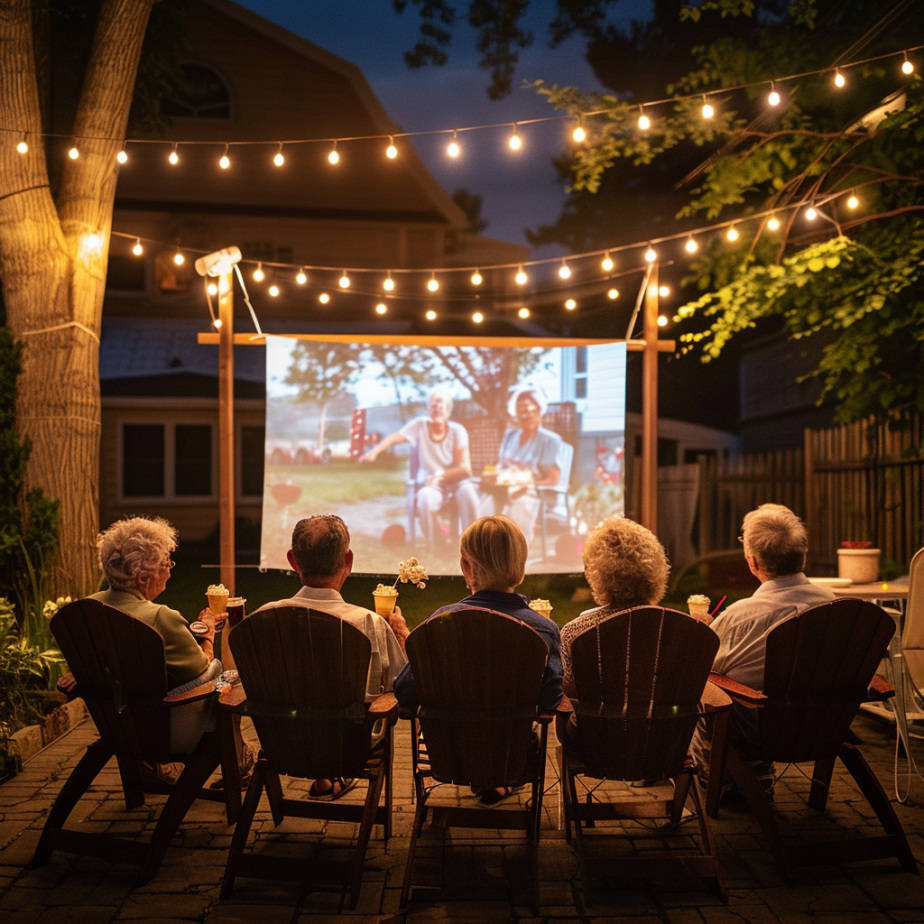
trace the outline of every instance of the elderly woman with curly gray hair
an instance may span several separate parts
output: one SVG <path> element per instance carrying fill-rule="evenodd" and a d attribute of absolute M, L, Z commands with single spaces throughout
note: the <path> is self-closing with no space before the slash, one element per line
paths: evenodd
<path fill-rule="evenodd" d="M 91 598 L 123 611 L 153 627 L 164 639 L 169 695 L 178 695 L 217 677 L 222 670 L 221 662 L 213 658 L 215 615 L 208 609 L 203 609 L 197 618 L 208 626 L 209 632 L 200 645 L 191 632 L 187 621 L 177 610 L 153 602 L 164 590 L 174 565 L 171 555 L 177 546 L 177 532 L 165 519 L 133 517 L 117 521 L 97 537 L 97 545 L 100 565 L 110 589 L 93 594 Z M 214 701 L 202 701 L 173 709 L 171 715 L 171 746 L 174 753 L 188 753 L 193 750 L 204 732 L 214 729 Z"/>

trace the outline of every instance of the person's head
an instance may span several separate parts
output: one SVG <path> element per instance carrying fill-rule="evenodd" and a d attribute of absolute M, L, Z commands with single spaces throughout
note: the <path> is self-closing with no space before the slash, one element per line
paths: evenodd
<path fill-rule="evenodd" d="M 449 390 L 444 386 L 438 385 L 431 390 L 428 401 L 428 408 L 429 414 L 432 420 L 442 419 L 447 421 L 451 415 L 453 407 L 453 399 Z"/>
<path fill-rule="evenodd" d="M 664 549 L 652 532 L 634 521 L 614 515 L 603 521 L 591 534 L 586 541 L 583 553 L 584 570 L 595 602 L 601 606 L 615 606 L 623 609 L 658 604 L 666 592 L 669 565 Z"/>
<path fill-rule="evenodd" d="M 746 514 L 743 520 L 742 537 L 745 555 L 753 571 L 760 570 L 769 579 L 798 573 L 804 570 L 808 546 L 807 532 L 801 519 L 785 506 L 777 504 L 765 504 Z"/>
<path fill-rule="evenodd" d="M 352 568 L 353 555 L 350 549 L 350 537 L 348 529 L 342 519 L 335 515 L 317 515 L 299 520 L 293 531 L 291 549 L 288 554 L 289 562 L 299 574 L 303 584 L 314 586 L 334 585 L 341 586 Z"/>
<path fill-rule="evenodd" d="M 515 391 L 508 403 L 508 412 L 515 421 L 517 426 L 530 428 L 539 426 L 542 418 L 547 409 L 547 400 L 543 392 L 538 386 L 526 385 L 519 388 Z"/>
<path fill-rule="evenodd" d="M 177 546 L 177 531 L 165 519 L 157 518 L 132 517 L 117 521 L 98 535 L 96 542 L 100 566 L 111 589 L 126 591 L 136 590 L 142 593 L 146 599 L 153 600 L 164 590 L 172 567 L 171 555 Z"/>
<path fill-rule="evenodd" d="M 463 533 L 460 540 L 460 550 L 463 572 L 472 591 L 487 590 L 511 591 L 524 580 L 528 548 L 526 538 L 518 526 L 505 515 L 485 516 L 472 523 Z"/>

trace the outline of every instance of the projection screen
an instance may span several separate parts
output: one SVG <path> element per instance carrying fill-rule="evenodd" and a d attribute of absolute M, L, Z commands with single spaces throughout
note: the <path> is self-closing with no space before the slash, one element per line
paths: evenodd
<path fill-rule="evenodd" d="M 288 569 L 286 554 L 295 522 L 306 516 L 334 513 L 343 518 L 350 531 L 356 573 L 395 574 L 398 561 L 414 555 L 434 574 L 459 574 L 459 536 L 475 517 L 496 513 L 510 515 L 528 537 L 530 573 L 580 571 L 580 554 L 587 532 L 606 516 L 623 513 L 623 471 L 626 351 L 624 343 L 513 346 L 483 345 L 383 344 L 268 337 L 265 467 L 261 553 L 262 567 Z"/>

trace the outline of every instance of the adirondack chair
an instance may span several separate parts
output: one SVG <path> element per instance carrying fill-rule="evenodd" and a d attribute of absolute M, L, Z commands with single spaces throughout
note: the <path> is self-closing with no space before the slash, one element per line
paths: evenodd
<path fill-rule="evenodd" d="M 226 708 L 250 716 L 262 745 L 232 842 L 220 893 L 223 899 L 232 893 L 236 876 L 303 881 L 308 870 L 304 861 L 286 857 L 245 853 L 246 842 L 263 790 L 267 792 L 274 824 L 278 826 L 285 816 L 360 823 L 350 883 L 351 907 L 356 906 L 361 885 L 366 849 L 375 823 L 383 826 L 385 842 L 391 836 L 393 727 L 397 720 L 397 702 L 391 693 L 382 694 L 371 704 L 364 703 L 372 645 L 360 630 L 334 616 L 295 605 L 254 613 L 230 631 L 229 642 L 241 677 L 243 692 L 233 696 Z M 363 804 L 283 798 L 279 775 L 308 779 L 363 778 L 369 783 Z M 372 730 L 377 721 L 383 725 L 381 736 L 372 746 Z M 384 807 L 379 805 L 383 787 L 385 791 Z"/>
<path fill-rule="evenodd" d="M 585 905 L 591 905 L 591 882 L 586 829 L 603 820 L 666 818 L 678 825 L 688 796 L 692 796 L 699 827 L 699 853 L 691 854 L 675 851 L 671 858 L 627 858 L 625 863 L 637 866 L 680 863 L 693 873 L 712 881 L 723 896 L 724 887 L 709 821 L 703 809 L 703 796 L 688 750 L 698 719 L 709 712 L 718 724 L 726 719 L 732 701 L 706 682 L 719 644 L 717 636 L 707 627 L 680 612 L 653 606 L 624 611 L 584 631 L 573 640 L 571 650 L 575 694 L 558 709 L 562 715 L 575 717 L 558 735 L 562 740 L 561 768 L 564 792 L 566 831 L 570 841 L 572 830 L 580 864 Z M 665 800 L 607 799 L 600 788 L 588 787 L 586 799 L 580 800 L 576 784 L 578 777 L 601 780 L 671 779 L 675 785 L 673 797 Z M 604 863 L 609 868 L 622 864 L 608 856 Z"/>
<path fill-rule="evenodd" d="M 492 611 L 473 609 L 445 613 L 418 626 L 406 641 L 420 707 L 411 719 L 416 808 L 399 906 L 405 909 L 410 897 L 415 853 L 425 822 L 441 829 L 454 826 L 522 831 L 526 836 L 531 862 L 534 902 L 538 907 L 537 856 L 549 716 L 538 716 L 537 702 L 548 655 L 547 644 L 536 631 L 513 617 Z M 472 804 L 434 805 L 430 800 L 440 783 L 479 790 L 531 785 L 529 804 L 516 810 L 484 808 L 472 799 Z M 534 731 L 535 722 L 541 722 L 538 736 Z"/>
<path fill-rule="evenodd" d="M 767 636 L 764 688 L 758 692 L 714 673 L 710 678 L 742 705 L 760 708 L 760 748 L 728 738 L 723 749 L 714 744 L 709 786 L 708 811 L 715 818 L 721 794 L 723 760 L 758 821 L 771 852 L 787 879 L 792 868 L 845 863 L 857 860 L 896 857 L 904 870 L 917 873 L 917 867 L 900 823 L 882 787 L 859 749 L 845 741 L 861 703 L 889 698 L 895 691 L 875 672 L 895 630 L 893 619 L 875 604 L 857 599 L 845 598 L 812 608 L 777 625 Z M 823 813 L 837 757 L 841 760 L 886 830 L 886 836 L 845 839 L 784 846 L 775 816 L 749 762 L 757 760 L 790 763 L 814 762 L 808 806 Z"/>
<path fill-rule="evenodd" d="M 72 771 L 50 811 L 31 865 L 42 866 L 56 849 L 140 866 L 134 885 L 143 885 L 156 875 L 172 838 L 196 798 L 225 801 L 228 824 L 235 822 L 240 808 L 240 777 L 230 718 L 220 718 L 218 731 L 205 733 L 192 754 L 173 754 L 170 747 L 171 709 L 217 696 L 212 681 L 179 696 L 167 697 L 167 676 L 163 637 L 153 628 L 126 613 L 95 600 L 87 599 L 67 604 L 51 619 L 51 628 L 99 734 Z M 165 788 L 170 792 L 149 843 L 65 828 L 69 815 L 112 756 L 117 758 L 128 810 L 144 804 L 140 773 L 141 764 L 183 762 L 185 767 L 175 786 Z M 220 763 L 226 783 L 223 794 L 203 789 L 204 783 Z"/>

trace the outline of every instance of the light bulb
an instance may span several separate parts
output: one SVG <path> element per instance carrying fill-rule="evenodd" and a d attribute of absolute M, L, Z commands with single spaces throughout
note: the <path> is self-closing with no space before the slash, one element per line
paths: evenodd
<path fill-rule="evenodd" d="M 390 275 L 383 281 L 383 288 L 387 291 L 393 291 L 395 288 L 395 282 Z"/>
<path fill-rule="evenodd" d="M 728 230 L 726 235 L 728 240 L 732 242 L 737 241 L 739 237 L 739 233 L 735 227 L 731 226 Z"/>
<path fill-rule="evenodd" d="M 659 315 L 657 319 L 657 323 L 659 327 L 666 327 L 668 323 L 668 318 L 664 315 Z"/>
<path fill-rule="evenodd" d="M 22 139 L 17 145 L 16 149 L 18 153 L 23 154 L 27 153 L 29 149 L 27 143 L 25 139 Z"/>
<path fill-rule="evenodd" d="M 319 302 L 322 304 L 328 304 L 330 300 L 330 296 L 327 292 L 322 292 L 319 296 Z"/>
<path fill-rule="evenodd" d="M 350 286 L 351 282 L 344 269 L 342 276 L 339 280 L 339 286 L 344 289 L 348 288 Z"/>
<path fill-rule="evenodd" d="M 425 314 L 426 319 L 431 321 L 436 319 L 437 315 L 434 310 L 430 309 Z"/>
<path fill-rule="evenodd" d="M 814 221 L 817 217 L 817 210 L 813 207 L 809 207 L 805 214 L 806 219 L 810 221 Z"/>
<path fill-rule="evenodd" d="M 296 282 L 300 285 L 304 285 L 307 281 L 307 276 L 302 267 L 296 276 Z"/>
<path fill-rule="evenodd" d="M 178 250 L 174 257 L 174 261 L 177 266 L 182 265 L 185 261 L 185 256 L 180 252 Z"/>
<path fill-rule="evenodd" d="M 912 62 L 907 58 L 907 53 L 905 53 L 905 58 L 901 68 L 902 72 L 906 75 L 911 75 L 914 71 L 914 66 Z"/>
<path fill-rule="evenodd" d="M 213 282 L 208 284 L 207 289 L 209 295 L 214 296 L 218 294 L 218 286 Z"/>
<path fill-rule="evenodd" d="M 273 158 L 273 162 L 276 167 L 280 167 L 284 165 L 285 161 L 285 158 L 282 151 L 282 145 L 280 144 L 277 152 Z"/>
<path fill-rule="evenodd" d="M 712 119 L 715 113 L 714 107 L 710 104 L 706 100 L 704 96 L 704 103 L 701 111 L 703 119 Z"/>
<path fill-rule="evenodd" d="M 439 288 L 439 282 L 434 278 L 436 277 L 432 277 L 427 283 L 427 289 L 431 292 L 436 292 Z"/>
<path fill-rule="evenodd" d="M 520 267 L 515 277 L 516 284 L 523 285 L 528 281 L 528 277 L 522 267 Z"/>
<path fill-rule="evenodd" d="M 476 286 L 481 285 L 483 281 L 483 278 L 477 269 L 471 276 L 471 283 Z"/>
<path fill-rule="evenodd" d="M 390 138 L 390 143 L 386 150 L 386 156 L 390 159 L 394 159 L 398 156 L 398 151 L 396 147 L 392 138 Z"/>
<path fill-rule="evenodd" d="M 657 254 L 655 250 L 650 246 L 647 250 L 644 255 L 645 260 L 650 263 L 654 262 L 657 258 Z"/>
<path fill-rule="evenodd" d="M 521 140 L 517 132 L 517 126 L 514 122 L 513 128 L 513 132 L 509 140 L 509 145 L 512 150 L 519 150 L 521 146 Z"/>
<path fill-rule="evenodd" d="M 132 249 L 133 255 L 139 256 L 143 254 L 143 248 L 140 239 L 138 239 Z"/>
<path fill-rule="evenodd" d="M 561 279 L 566 279 L 570 278 L 571 274 L 571 270 L 566 263 L 563 262 L 562 266 L 559 269 L 558 274 Z"/>
<path fill-rule="evenodd" d="M 698 251 L 698 244 L 695 239 L 691 237 L 686 241 L 685 248 L 688 253 L 694 253 Z"/>
<path fill-rule="evenodd" d="M 780 221 L 776 217 L 772 217 L 767 221 L 767 226 L 769 230 L 774 231 L 778 230 L 780 226 Z"/>
<path fill-rule="evenodd" d="M 226 144 L 225 150 L 222 156 L 219 161 L 219 166 L 223 169 L 228 169 L 230 166 L 230 159 L 228 155 L 228 147 Z"/>
<path fill-rule="evenodd" d="M 70 159 L 75 160 L 79 158 L 79 151 L 75 144 L 68 150 L 68 155 Z"/>
<path fill-rule="evenodd" d="M 455 158 L 459 156 L 461 150 L 457 140 L 457 131 L 453 129 L 453 139 L 447 147 L 447 152 L 450 157 Z"/>
<path fill-rule="evenodd" d="M 572 136 L 574 141 L 578 143 L 583 142 L 586 138 L 586 133 L 582 125 L 578 125 L 575 129 Z"/>
<path fill-rule="evenodd" d="M 649 117 L 642 111 L 639 117 L 638 121 L 638 125 L 639 129 L 643 131 L 647 131 L 651 126 L 651 121 Z"/>
<path fill-rule="evenodd" d="M 472 315 L 472 319 L 474 323 L 479 324 L 484 320 L 484 315 L 480 312 L 476 312 Z"/>
<path fill-rule="evenodd" d="M 669 286 L 663 285 L 658 288 L 658 293 L 660 297 L 666 297 L 670 295 L 670 291 Z"/>
<path fill-rule="evenodd" d="M 577 303 L 573 298 L 569 298 L 565 303 L 565 308 L 570 311 L 573 310 L 577 307 Z"/>
<path fill-rule="evenodd" d="M 834 82 L 835 86 L 839 88 L 843 88 L 846 84 L 846 80 L 844 76 L 837 68 L 834 77 Z"/>
<path fill-rule="evenodd" d="M 600 264 L 602 268 L 605 272 L 609 272 L 614 268 L 614 263 L 608 252 Z"/>
<path fill-rule="evenodd" d="M 856 195 L 851 195 L 847 201 L 848 208 L 852 209 L 856 209 L 859 205 L 859 201 Z"/>
<path fill-rule="evenodd" d="M 376 313 L 380 315 L 384 315 L 387 311 L 387 306 L 383 303 L 377 304 L 375 309 Z"/>
<path fill-rule="evenodd" d="M 222 320 L 219 318 L 217 318 L 213 320 L 213 326 L 214 326 L 216 330 L 220 330 L 222 326 Z"/>
<path fill-rule="evenodd" d="M 268 290 L 270 296 L 277 297 L 280 293 L 279 287 L 275 285 L 271 285 Z"/>
<path fill-rule="evenodd" d="M 260 282 L 264 280 L 265 274 L 262 268 L 262 263 L 259 263 L 257 268 L 253 273 L 253 278 L 256 282 Z"/>
<path fill-rule="evenodd" d="M 619 293 L 616 288 L 612 288 L 607 291 L 607 296 L 610 300 L 614 300 L 618 297 Z"/>
<path fill-rule="evenodd" d="M 768 101 L 769 105 L 774 107 L 779 105 L 781 101 L 780 95 L 774 88 L 773 84 L 771 84 L 771 91 L 768 97 Z"/>
<path fill-rule="evenodd" d="M 179 161 L 179 158 L 176 147 L 175 145 L 168 157 L 168 160 L 171 165 L 177 165 Z"/>
<path fill-rule="evenodd" d="M 128 156 L 126 151 L 123 149 L 117 153 L 116 158 L 119 164 L 125 164 L 128 160 Z"/>
<path fill-rule="evenodd" d="M 530 315 L 529 309 L 525 307 L 521 307 L 518 311 L 518 316 L 522 319 L 527 319 Z"/>
<path fill-rule="evenodd" d="M 335 165 L 339 163 L 340 157 L 335 146 L 330 152 L 328 156 L 328 160 L 330 164 Z"/>

